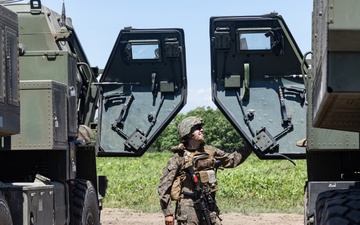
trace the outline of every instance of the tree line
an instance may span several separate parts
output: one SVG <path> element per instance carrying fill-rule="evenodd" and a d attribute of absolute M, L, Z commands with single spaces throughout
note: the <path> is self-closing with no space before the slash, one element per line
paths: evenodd
<path fill-rule="evenodd" d="M 204 132 L 206 144 L 214 146 L 223 150 L 227 152 L 231 152 L 235 149 L 239 149 L 243 144 L 243 140 L 221 112 L 219 109 L 213 109 L 210 107 L 198 107 L 195 109 L 190 111 L 185 114 L 179 113 L 172 121 L 164 130 L 158 138 L 152 144 L 149 149 L 150 152 L 160 152 L 171 151 L 172 147 L 178 145 L 180 141 L 178 136 L 178 132 L 177 127 L 181 120 L 189 116 L 197 116 L 201 117 L 204 121 Z"/>

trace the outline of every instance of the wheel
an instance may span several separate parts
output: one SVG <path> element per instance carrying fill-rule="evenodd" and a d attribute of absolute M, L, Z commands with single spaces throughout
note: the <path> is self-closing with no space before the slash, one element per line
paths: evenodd
<path fill-rule="evenodd" d="M 12 219 L 9 207 L 7 202 L 4 196 L 0 192 L 0 224 L 3 225 L 13 225 Z"/>
<path fill-rule="evenodd" d="M 342 190 L 335 190 L 327 191 L 320 193 L 317 199 L 316 204 L 315 217 L 316 225 L 345 225 L 360 224 L 360 190 L 355 190 L 346 189 Z"/>
<path fill-rule="evenodd" d="M 72 225 L 100 225 L 100 219 L 98 203 L 97 195 L 95 189 L 90 181 L 85 180 L 81 179 L 70 180 L 69 184 L 71 197 L 71 207 L 70 205 L 71 216 L 70 220 Z"/>

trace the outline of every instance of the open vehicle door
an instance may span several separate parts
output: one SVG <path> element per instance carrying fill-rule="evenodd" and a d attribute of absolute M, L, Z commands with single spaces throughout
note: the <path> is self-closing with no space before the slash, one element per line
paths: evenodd
<path fill-rule="evenodd" d="M 99 95 L 100 99 L 97 146 L 99 156 L 141 156 L 151 144 L 182 108 L 186 104 L 187 88 L 184 34 L 182 29 L 137 29 L 127 28 L 121 30 L 99 83 Z"/>
<path fill-rule="evenodd" d="M 306 148 L 296 147 L 296 142 L 306 137 L 306 109 L 307 103 L 306 99 L 305 82 L 307 66 L 299 49 L 281 16 L 274 14 L 258 16 L 224 17 L 214 17 L 210 19 L 212 97 L 214 102 L 248 144 L 254 145 L 255 152 L 259 158 L 280 158 L 284 156 L 292 158 L 304 158 Z"/>

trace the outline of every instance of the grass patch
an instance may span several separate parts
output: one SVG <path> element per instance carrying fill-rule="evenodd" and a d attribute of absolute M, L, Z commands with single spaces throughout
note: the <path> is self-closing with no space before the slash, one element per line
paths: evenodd
<path fill-rule="evenodd" d="M 294 166 L 289 162 L 285 160 L 272 160 L 270 161 L 260 160 L 253 154 L 241 165 L 233 169 L 229 169 L 219 170 L 217 177 L 219 185 L 219 189 L 217 193 L 217 199 L 219 208 L 223 212 L 260 213 L 268 212 L 297 213 L 301 214 L 303 210 L 303 189 L 306 179 L 306 160 L 296 161 L 297 166 Z M 157 192 L 157 186 L 163 169 L 171 155 L 170 153 L 145 153 L 141 158 L 97 158 L 98 174 L 107 176 L 109 183 L 106 195 L 104 199 L 104 207 L 111 208 L 126 208 L 141 212 L 161 212 Z"/>

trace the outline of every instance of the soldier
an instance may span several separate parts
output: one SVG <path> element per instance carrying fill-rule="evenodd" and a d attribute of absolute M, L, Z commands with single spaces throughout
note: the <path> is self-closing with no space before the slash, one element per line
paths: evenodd
<path fill-rule="evenodd" d="M 160 204 L 165 218 L 165 225 L 174 225 L 174 214 L 179 225 L 221 225 L 221 220 L 219 216 L 220 211 L 216 205 L 215 194 L 217 190 L 216 171 L 218 167 L 227 168 L 232 168 L 237 166 L 243 162 L 251 153 L 252 149 L 246 145 L 240 149 L 230 154 L 211 146 L 205 144 L 203 129 L 204 122 L 200 117 L 190 116 L 181 121 L 178 127 L 178 133 L 182 143 L 172 149 L 174 155 L 170 158 L 166 167 L 164 170 L 158 186 L 158 192 L 160 200 Z M 174 213 L 171 200 L 176 201 L 176 209 Z"/>

